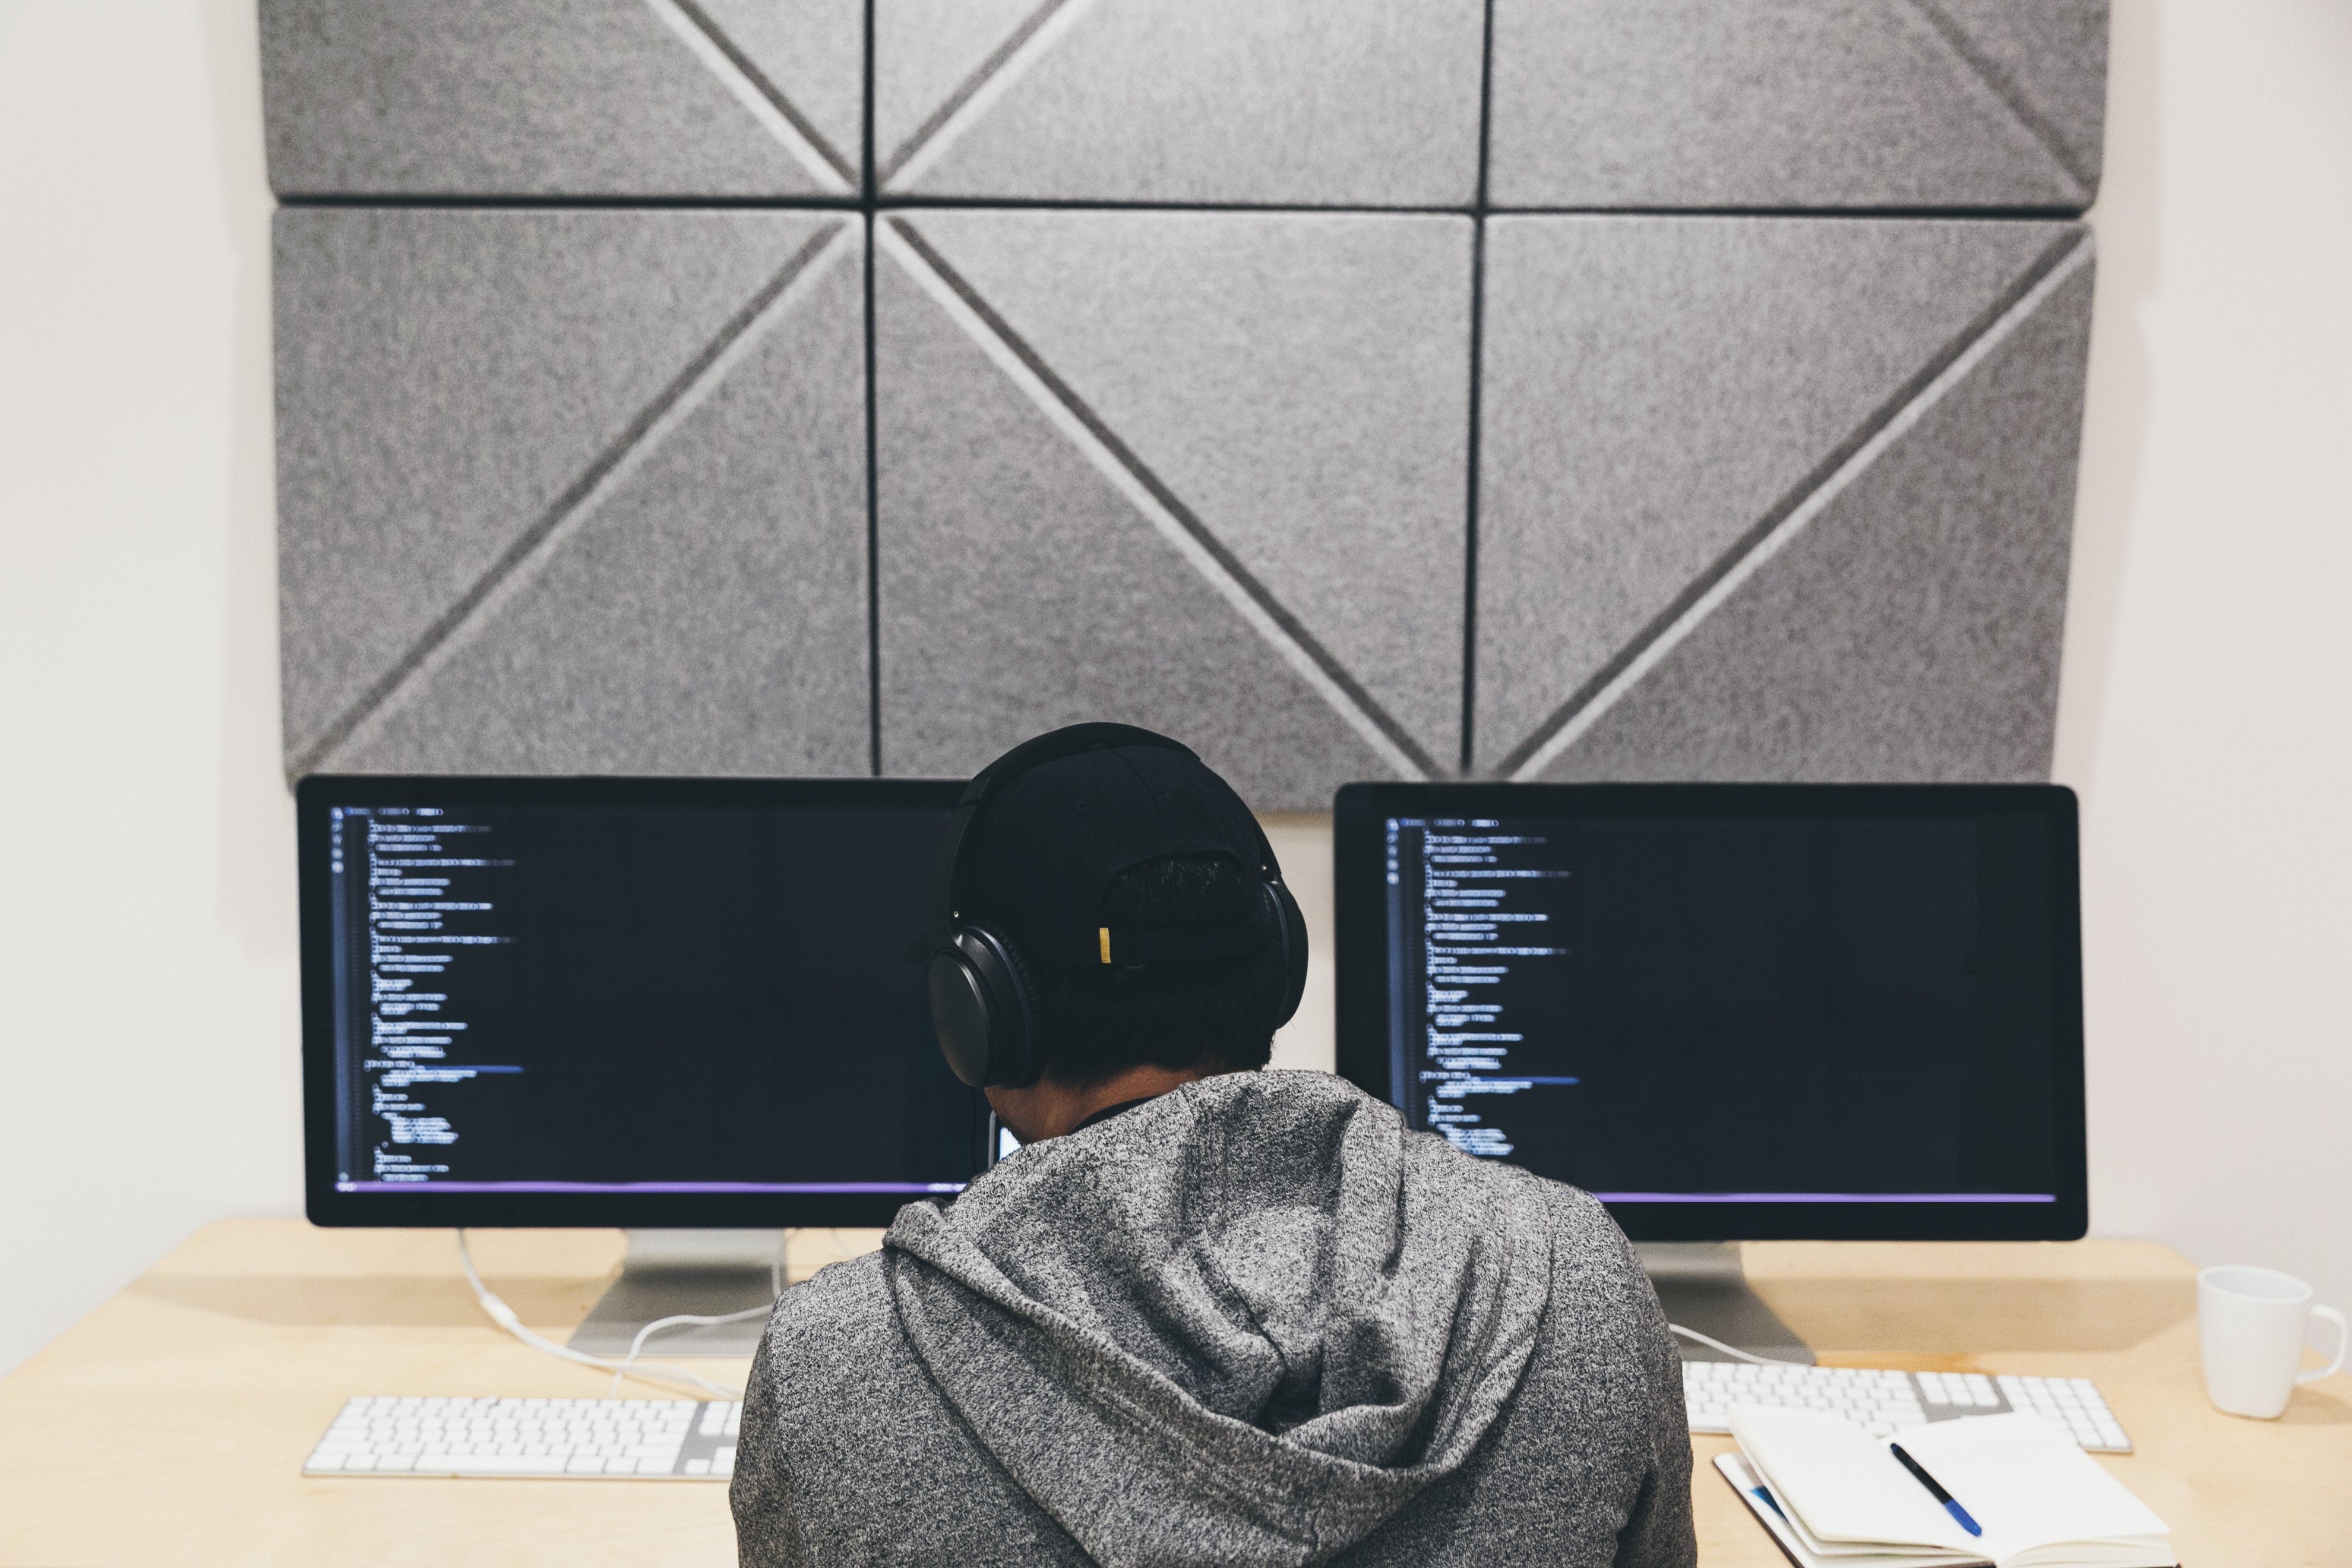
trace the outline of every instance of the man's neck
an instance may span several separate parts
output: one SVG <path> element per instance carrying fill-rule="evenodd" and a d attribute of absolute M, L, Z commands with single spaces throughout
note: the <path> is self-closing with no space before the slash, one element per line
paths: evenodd
<path fill-rule="evenodd" d="M 1099 1110 L 1155 1097 L 1210 1075 L 1204 1068 L 1176 1069 L 1149 1065 L 1129 1068 L 1109 1078 L 1081 1086 L 1065 1083 L 1049 1077 L 1023 1089 L 992 1088 L 984 1091 L 1002 1121 L 1024 1143 L 1066 1134 Z"/>

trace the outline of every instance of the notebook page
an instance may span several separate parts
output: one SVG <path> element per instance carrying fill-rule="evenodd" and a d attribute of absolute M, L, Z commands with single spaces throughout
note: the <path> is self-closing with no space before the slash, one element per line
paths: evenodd
<path fill-rule="evenodd" d="M 1759 1477 L 1737 1452 L 1719 1455 L 1713 1463 L 1748 1504 L 1750 1510 L 1799 1568 L 1921 1568 L 1921 1564 L 1951 1562 L 1940 1553 L 1922 1553 L 1908 1548 L 1892 1552 L 1848 1544 L 1831 1551 L 1801 1535 L 1800 1527 L 1782 1510 Z M 1987 1559 L 1971 1559 L 1975 1564 L 1983 1564 Z"/>
<path fill-rule="evenodd" d="M 1972 1514 L 1985 1531 L 1979 1549 L 2004 1563 L 2042 1545 L 2107 1541 L 2163 1542 L 2168 1532 L 2164 1521 L 2057 1428 L 2032 1414 L 2012 1413 L 1938 1423 L 1898 1432 L 1894 1438 Z"/>
<path fill-rule="evenodd" d="M 1811 1533 L 1792 1509 L 1780 1511 L 1781 1521 L 1808 1554 L 1824 1564 L 1834 1564 L 1838 1568 L 1864 1568 L 1867 1564 L 1901 1563 L 1912 1568 L 1992 1568 L 1990 1558 L 1978 1553 L 1965 1554 L 1907 1543 L 1824 1542 Z M 1755 1472 L 1760 1484 L 1765 1481 L 1760 1472 Z"/>
<path fill-rule="evenodd" d="M 1897 1543 L 1970 1556 L 1995 1554 L 1966 1534 L 1893 1456 L 1887 1446 L 1843 1418 L 1824 1412 L 1732 1405 L 1727 1419 L 1745 1455 L 1782 1504 L 1801 1522 L 1805 1533 L 1830 1546 L 1841 1542 Z"/>

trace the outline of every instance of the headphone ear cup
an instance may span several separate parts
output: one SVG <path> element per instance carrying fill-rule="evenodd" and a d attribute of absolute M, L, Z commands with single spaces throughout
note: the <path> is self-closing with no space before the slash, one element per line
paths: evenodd
<path fill-rule="evenodd" d="M 933 958 L 929 980 L 933 1021 L 943 1054 L 959 1079 L 971 1087 L 1023 1087 L 1037 1079 L 1036 1023 L 1038 1016 L 1037 993 L 1027 967 L 1012 944 L 984 926 L 965 925 L 955 931 L 953 950 Z"/>
<path fill-rule="evenodd" d="M 1015 945 L 987 931 L 1005 975 L 1005 987 L 1014 1001 L 999 1037 L 995 1075 L 988 1081 L 1006 1087 L 1027 1087 L 1042 1077 L 1041 1001 L 1034 976 Z"/>
<path fill-rule="evenodd" d="M 1271 1027 L 1276 1030 L 1290 1021 L 1300 1005 L 1307 976 L 1309 946 L 1304 915 L 1284 883 L 1271 879 L 1265 886 L 1286 969 L 1285 989 Z"/>
<path fill-rule="evenodd" d="M 994 1056 L 992 1042 L 995 1026 L 989 985 L 959 943 L 954 951 L 936 954 L 929 963 L 928 987 L 930 1013 L 941 1051 L 955 1076 L 969 1088 L 979 1088 L 989 1082 Z"/>

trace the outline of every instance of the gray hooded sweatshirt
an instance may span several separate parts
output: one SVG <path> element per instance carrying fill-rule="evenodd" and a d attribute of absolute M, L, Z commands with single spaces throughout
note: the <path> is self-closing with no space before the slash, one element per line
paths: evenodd
<path fill-rule="evenodd" d="M 1211 1078 L 1013 1155 L 952 1201 L 902 1209 L 879 1253 L 828 1268 L 777 1304 L 751 1374 L 731 1495 L 743 1564 L 1690 1564 L 1695 1555 L 1680 1370 L 1654 1295 L 1607 1213 L 1589 1196 L 1407 1131 L 1395 1110 L 1327 1074 L 1270 1071 Z"/>

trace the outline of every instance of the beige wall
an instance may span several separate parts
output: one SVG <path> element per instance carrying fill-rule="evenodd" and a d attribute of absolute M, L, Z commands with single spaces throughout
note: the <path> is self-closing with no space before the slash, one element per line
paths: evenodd
<path fill-rule="evenodd" d="M 2093 216 L 2102 252 L 2055 774 L 2083 793 L 2093 1223 L 2100 1231 L 2159 1236 L 2201 1261 L 2257 1261 L 2305 1273 L 2338 1304 L 2352 1301 L 2352 6 L 2336 0 L 2116 0 L 2105 180 Z"/>
<path fill-rule="evenodd" d="M 0 1142 L 0 1369 L 16 1363 L 205 1217 L 299 1206 L 290 807 L 277 773 L 266 235 L 250 0 L 0 0 L 0 1070 L 9 1131 Z M 2352 1300 L 2352 839 L 2344 796 L 2352 748 L 2352 8 L 2334 0 L 2118 0 L 2100 289 L 2057 773 L 2084 793 L 2095 1225 L 2166 1237 L 2201 1259 L 2250 1258 L 2300 1269 Z M 1276 838 L 1328 956 L 1328 836 L 1313 819 L 1285 820 Z M 1329 1061 L 1328 969 L 1320 965 L 1306 1007 L 1277 1045 L 1284 1066 Z"/>
<path fill-rule="evenodd" d="M 278 773 L 267 227 L 251 0 L 0 0 L 0 1369 L 14 1364 L 202 1222 L 223 1214 L 299 1208 L 292 806 Z"/>

